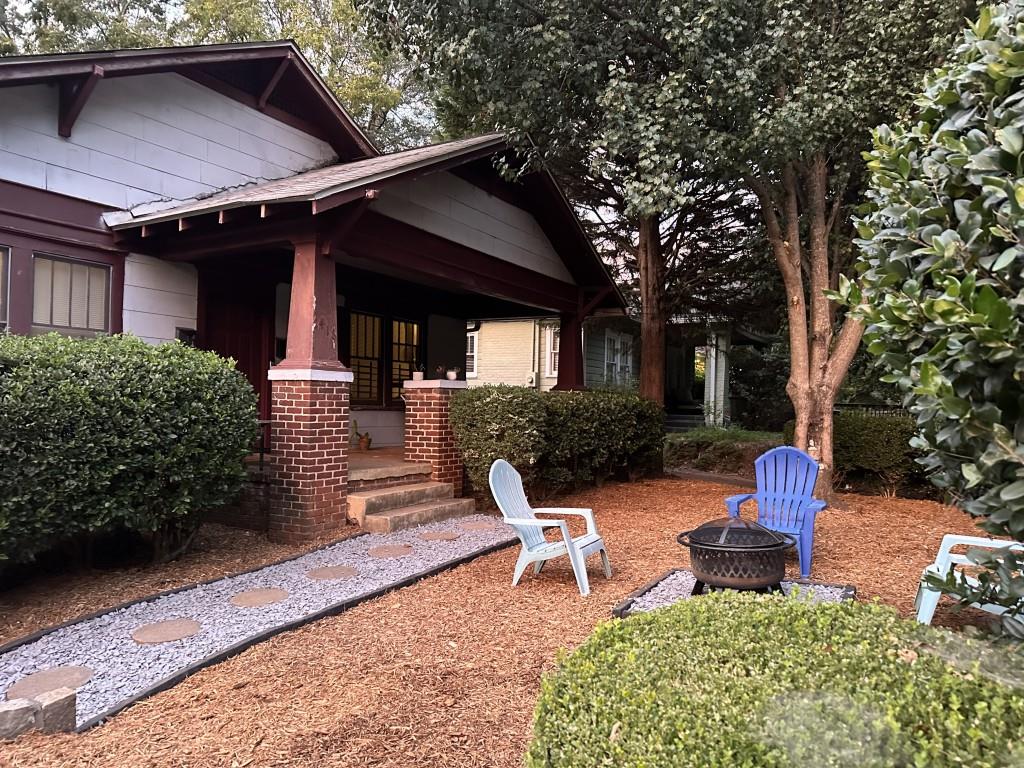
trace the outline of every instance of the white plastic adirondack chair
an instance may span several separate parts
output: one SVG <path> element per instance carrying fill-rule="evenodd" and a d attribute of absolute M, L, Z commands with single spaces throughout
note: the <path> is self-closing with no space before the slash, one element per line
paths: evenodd
<path fill-rule="evenodd" d="M 944 579 L 957 565 L 971 565 L 970 561 L 966 555 L 952 553 L 952 549 L 958 546 L 965 546 L 973 548 L 995 549 L 1010 548 L 1015 551 L 1024 552 L 1024 546 L 1007 541 L 980 537 L 947 534 L 943 537 L 935 562 L 926 567 L 922 574 L 921 580 L 915 602 L 915 606 L 918 610 L 917 619 L 921 624 L 930 624 L 941 596 L 940 592 L 932 589 L 924 580 L 930 574 Z M 1003 606 L 972 603 L 972 606 L 996 615 L 1001 615 L 1006 610 Z M 976 585 L 978 581 L 967 575 L 967 582 Z"/>
<path fill-rule="evenodd" d="M 540 573 L 546 560 L 568 554 L 581 594 L 586 597 L 590 591 L 585 561 L 588 556 L 600 551 L 605 576 L 611 578 L 611 567 L 603 539 L 598 532 L 592 510 L 567 508 L 531 508 L 525 494 L 520 474 L 506 460 L 498 459 L 492 465 L 489 475 L 490 488 L 505 522 L 514 528 L 522 546 L 511 584 L 516 586 L 528 566 L 533 562 L 536 575 Z M 582 516 L 586 521 L 586 534 L 572 538 L 565 519 L 537 519 L 536 514 L 559 516 L 572 515 Z M 544 528 L 558 528 L 561 534 L 561 541 L 548 541 L 544 534 Z"/>

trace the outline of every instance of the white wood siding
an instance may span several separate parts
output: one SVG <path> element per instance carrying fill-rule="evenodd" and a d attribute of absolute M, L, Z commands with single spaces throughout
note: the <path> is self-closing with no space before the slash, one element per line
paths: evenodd
<path fill-rule="evenodd" d="M 335 158 L 334 150 L 326 143 L 177 74 L 165 73 L 101 80 L 75 124 L 70 139 L 57 136 L 58 94 L 55 86 L 35 85 L 3 89 L 0 113 L 0 178 L 123 209 L 159 200 L 180 200 L 251 182 L 279 178 L 323 164 Z"/>
<path fill-rule="evenodd" d="M 358 428 L 360 432 L 370 432 L 373 448 L 401 446 L 404 444 L 404 410 L 363 409 L 357 406 L 352 408 L 350 416 L 353 422 L 358 422 Z"/>
<path fill-rule="evenodd" d="M 371 207 L 383 214 L 484 253 L 569 283 L 574 282 L 567 268 L 532 215 L 449 173 L 434 173 L 417 180 L 386 187 Z"/>
<path fill-rule="evenodd" d="M 160 343 L 174 339 L 177 328 L 195 329 L 197 314 L 197 272 L 193 265 L 169 262 L 143 255 L 132 254 L 126 259 L 123 307 L 123 330 L 138 335 L 150 343 Z"/>

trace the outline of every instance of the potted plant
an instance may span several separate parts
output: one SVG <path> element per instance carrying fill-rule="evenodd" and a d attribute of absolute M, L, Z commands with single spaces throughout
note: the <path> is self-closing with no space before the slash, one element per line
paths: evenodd
<path fill-rule="evenodd" d="M 425 368 L 423 364 L 420 364 L 412 373 L 412 381 L 420 381 L 424 380 L 425 372 Z"/>
<path fill-rule="evenodd" d="M 447 369 L 446 374 L 446 379 L 455 381 L 457 378 L 462 369 L 456 366 L 452 366 Z"/>
<path fill-rule="evenodd" d="M 372 441 L 372 437 L 368 431 L 360 433 L 358 429 L 358 422 L 353 420 L 353 431 L 357 438 L 358 442 L 358 447 L 360 451 L 369 451 Z"/>

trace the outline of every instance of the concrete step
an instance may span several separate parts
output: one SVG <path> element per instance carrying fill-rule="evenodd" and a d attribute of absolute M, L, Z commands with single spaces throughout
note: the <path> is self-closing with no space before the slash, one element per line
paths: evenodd
<path fill-rule="evenodd" d="M 448 498 L 367 514 L 362 524 L 364 530 L 374 533 L 387 533 L 423 524 L 471 514 L 475 511 L 475 501 L 470 498 Z"/>
<path fill-rule="evenodd" d="M 348 517 L 360 525 L 368 516 L 394 509 L 445 499 L 451 499 L 454 495 L 452 484 L 432 481 L 425 481 L 348 493 Z"/>

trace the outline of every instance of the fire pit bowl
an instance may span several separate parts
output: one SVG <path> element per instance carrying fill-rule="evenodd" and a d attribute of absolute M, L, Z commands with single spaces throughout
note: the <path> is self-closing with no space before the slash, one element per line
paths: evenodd
<path fill-rule="evenodd" d="M 690 550 L 691 568 L 696 580 L 693 594 L 700 594 L 706 587 L 745 590 L 767 590 L 778 589 L 785 574 L 784 552 L 796 544 L 791 536 L 772 531 L 752 521 L 737 517 L 726 517 L 705 523 L 693 530 L 680 533 L 676 541 Z"/>

